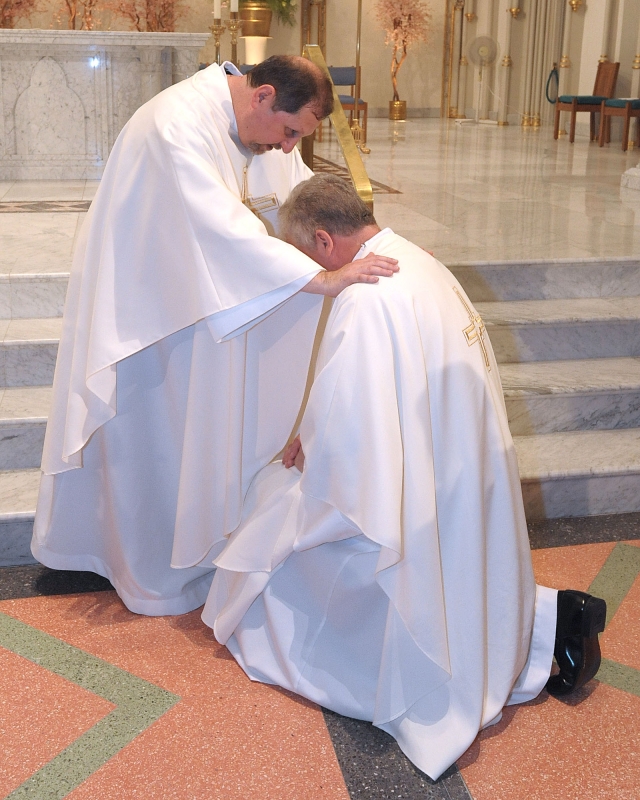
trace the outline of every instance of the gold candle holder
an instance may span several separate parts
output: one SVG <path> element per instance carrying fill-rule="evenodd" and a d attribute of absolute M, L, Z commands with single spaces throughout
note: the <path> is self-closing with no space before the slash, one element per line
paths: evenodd
<path fill-rule="evenodd" d="M 239 17 L 239 12 L 230 12 L 230 18 L 228 23 L 228 27 L 231 35 L 231 60 L 234 65 L 238 66 L 237 46 L 238 38 L 238 33 L 242 26 L 242 22 Z"/>
<path fill-rule="evenodd" d="M 226 29 L 220 18 L 214 18 L 213 24 L 210 28 L 214 39 L 215 53 L 215 63 L 221 66 L 220 40 L 223 34 Z"/>

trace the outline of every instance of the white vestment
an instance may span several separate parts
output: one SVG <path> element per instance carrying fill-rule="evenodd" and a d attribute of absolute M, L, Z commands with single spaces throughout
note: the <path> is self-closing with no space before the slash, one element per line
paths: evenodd
<path fill-rule="evenodd" d="M 135 113 L 118 138 L 80 236 L 71 273 L 42 465 L 43 473 L 32 544 L 34 556 L 53 569 L 92 570 L 109 578 L 130 610 L 151 615 L 183 613 L 204 603 L 213 571 L 207 556 L 239 523 L 244 496 L 253 477 L 286 444 L 302 400 L 322 298 L 298 292 L 320 269 L 313 261 L 267 232 L 278 212 L 272 209 L 263 223 L 242 201 L 245 174 L 250 198 L 275 194 L 281 204 L 294 186 L 311 175 L 296 150 L 287 155 L 277 149 L 255 158 L 240 144 L 225 70 L 215 65 L 159 94 Z"/>
<path fill-rule="evenodd" d="M 549 677 L 554 646 L 557 592 L 535 585 L 515 453 L 508 425 L 496 361 L 480 320 L 457 281 L 446 268 L 422 250 L 386 229 L 368 241 L 362 251 L 397 258 L 401 272 L 374 285 L 353 285 L 335 299 L 319 353 L 315 378 L 299 432 L 306 458 L 303 474 L 275 463 L 262 470 L 249 490 L 241 524 L 216 560 L 217 570 L 202 617 L 251 678 L 285 687 L 339 713 L 368 720 L 395 737 L 405 754 L 434 780 L 468 748 L 481 728 L 497 720 L 505 704 L 535 698 Z"/>

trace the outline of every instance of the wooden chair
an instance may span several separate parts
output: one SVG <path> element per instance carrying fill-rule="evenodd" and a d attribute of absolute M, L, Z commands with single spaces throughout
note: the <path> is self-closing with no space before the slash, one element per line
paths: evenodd
<path fill-rule="evenodd" d="M 595 125 L 595 113 L 600 112 L 603 101 L 613 97 L 615 90 L 620 63 L 599 62 L 594 88 L 593 95 L 587 96 L 577 96 L 565 95 L 558 97 L 555 107 L 554 139 L 558 139 L 559 131 L 560 111 L 570 111 L 571 116 L 569 142 L 573 143 L 575 138 L 576 116 L 577 112 L 590 112 L 590 141 L 596 140 Z"/>
<path fill-rule="evenodd" d="M 356 112 L 356 100 L 355 95 L 356 79 L 358 76 L 356 67 L 328 67 L 331 78 L 336 87 L 350 87 L 350 95 L 339 94 L 339 99 L 344 110 L 350 114 L 350 123 L 353 122 L 354 113 Z M 364 143 L 366 143 L 367 133 L 367 126 L 368 104 L 360 98 L 357 99 L 357 112 L 363 112 L 363 120 L 362 124 Z"/>
<path fill-rule="evenodd" d="M 610 137 L 611 119 L 614 115 L 623 117 L 622 151 L 628 150 L 631 117 L 640 118 L 640 99 L 615 98 L 603 101 L 601 105 L 601 111 L 599 135 L 599 146 L 602 147 L 605 142 L 610 143 Z M 636 145 L 640 148 L 640 123 L 638 123 L 636 133 Z"/>

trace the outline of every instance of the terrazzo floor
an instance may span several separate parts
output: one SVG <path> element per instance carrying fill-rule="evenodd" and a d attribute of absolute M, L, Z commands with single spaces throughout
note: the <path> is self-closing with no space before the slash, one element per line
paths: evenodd
<path fill-rule="evenodd" d="M 640 770 L 640 514 L 533 523 L 530 538 L 547 546 L 533 551 L 536 579 L 547 586 L 595 591 L 608 601 L 608 625 L 602 637 L 603 665 L 599 677 L 565 702 L 543 693 L 531 703 L 506 709 L 501 723 L 483 732 L 453 767 L 435 783 L 410 764 L 390 737 L 365 723 L 340 717 L 279 689 L 250 682 L 200 619 L 199 610 L 181 617 L 147 618 L 127 612 L 106 580 L 88 573 L 56 572 L 37 565 L 0 570 L 0 796 L 10 798 L 101 798 L 282 800 L 403 798 L 410 800 L 637 800 Z"/>

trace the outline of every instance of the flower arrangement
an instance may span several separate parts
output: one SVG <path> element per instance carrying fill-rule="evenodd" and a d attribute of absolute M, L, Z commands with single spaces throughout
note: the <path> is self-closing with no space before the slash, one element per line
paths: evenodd
<path fill-rule="evenodd" d="M 278 21 L 286 25 L 293 26 L 295 21 L 295 13 L 297 9 L 296 3 L 292 0 L 267 0 L 268 4 Z"/>
<path fill-rule="evenodd" d="M 17 21 L 21 19 L 29 19 L 31 14 L 40 10 L 38 0 L 0 0 L 0 28 L 14 28 Z"/>
<path fill-rule="evenodd" d="M 431 28 L 431 12 L 425 0 L 378 0 L 375 7 L 377 21 L 386 33 L 385 44 L 391 44 L 393 48 L 391 67 L 391 76 L 393 87 L 393 101 L 400 102 L 397 84 L 397 75 L 406 58 L 408 48 L 414 43 L 427 41 Z"/>

